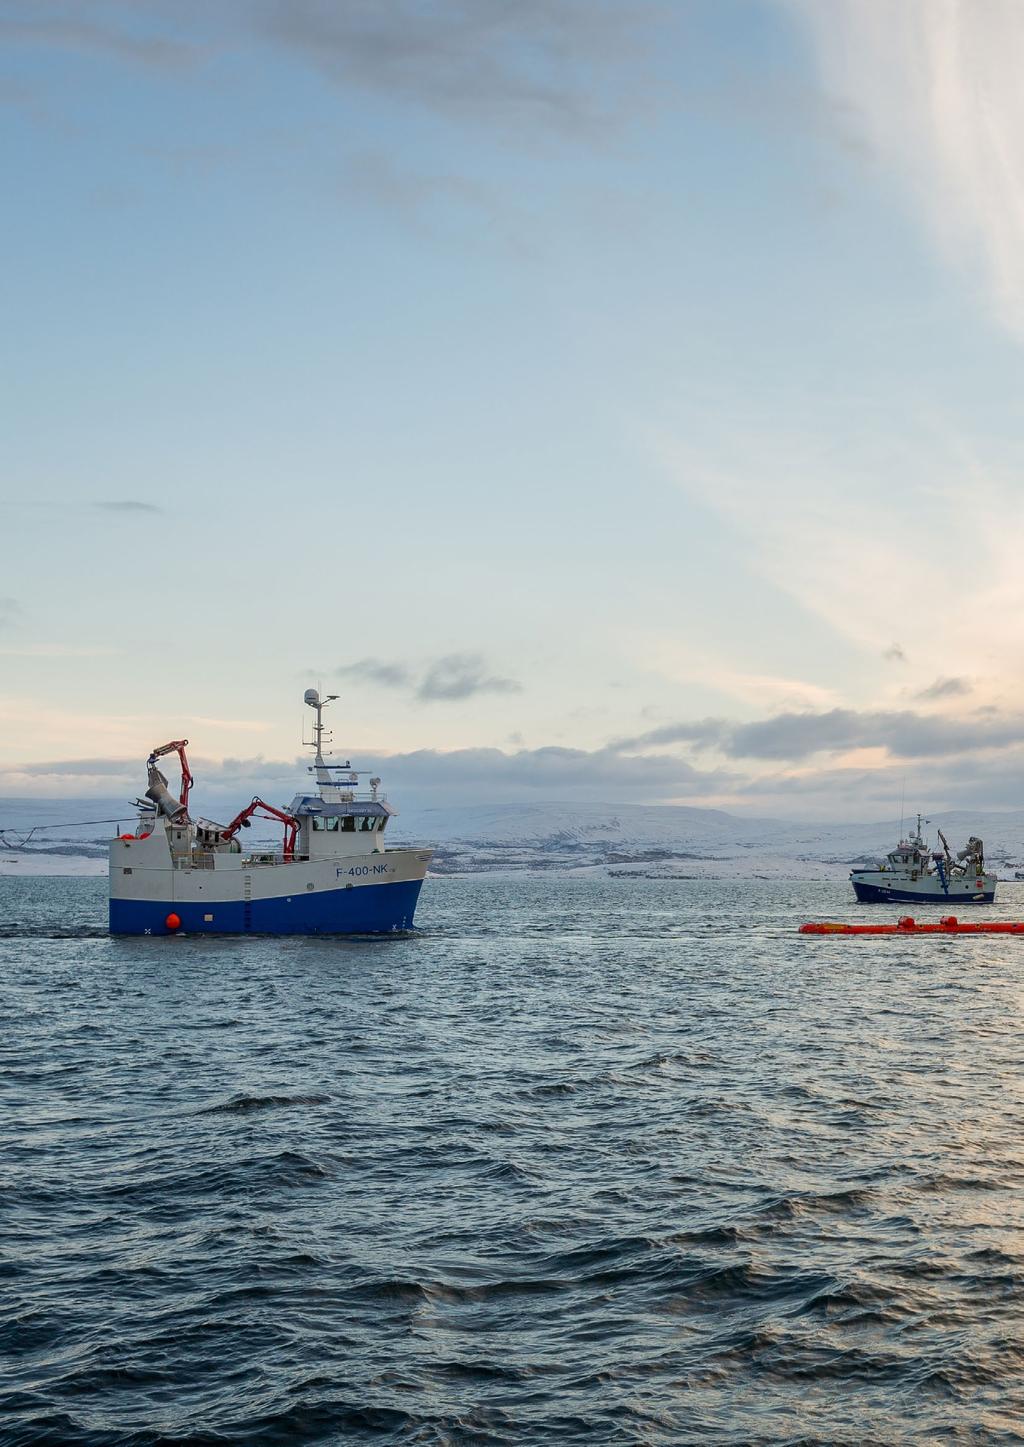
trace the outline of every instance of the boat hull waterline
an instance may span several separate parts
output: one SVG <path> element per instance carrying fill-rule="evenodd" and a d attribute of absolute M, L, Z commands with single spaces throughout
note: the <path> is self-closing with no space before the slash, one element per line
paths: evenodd
<path fill-rule="evenodd" d="M 293 935 L 394 933 L 412 930 L 422 879 L 364 888 L 339 888 L 315 894 L 298 894 L 251 899 L 207 899 L 203 901 L 136 899 L 110 899 L 109 928 L 112 935 L 251 934 Z M 177 922 L 168 926 L 169 916 Z"/>
<path fill-rule="evenodd" d="M 993 904 L 995 895 L 994 882 L 991 888 L 960 889 L 930 893 L 887 885 L 872 884 L 862 877 L 853 877 L 851 881 L 857 901 L 864 903 L 915 903 L 924 905 L 933 904 L 948 906 L 952 903 L 961 904 Z"/>

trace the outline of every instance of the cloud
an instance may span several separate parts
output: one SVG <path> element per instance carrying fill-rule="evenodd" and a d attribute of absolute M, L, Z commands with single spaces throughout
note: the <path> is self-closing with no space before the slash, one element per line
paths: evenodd
<path fill-rule="evenodd" d="M 701 797 L 723 793 L 740 780 L 720 770 L 699 770 L 684 760 L 668 756 L 624 758 L 611 748 L 588 750 L 558 747 L 505 751 L 495 748 L 472 748 L 449 751 L 421 750 L 405 753 L 372 755 L 358 761 L 360 769 L 381 775 L 399 804 L 421 799 L 479 802 L 513 801 L 526 795 L 603 800 L 610 797 L 656 802 L 678 794 Z M 135 793 L 144 787 L 144 767 L 138 758 L 85 758 L 8 765 L 0 771 L 0 794 L 109 792 L 114 785 Z M 308 760 L 271 760 L 259 756 L 211 761 L 197 757 L 191 761 L 196 781 L 196 808 L 215 810 L 258 791 L 288 796 L 304 787 L 308 778 Z M 173 765 L 169 776 L 176 782 Z"/>
<path fill-rule="evenodd" d="M 482 748 L 373 755 L 358 760 L 361 769 L 382 775 L 389 798 L 401 809 L 511 803 L 533 800 L 650 803 L 683 802 L 807 818 L 873 818 L 894 813 L 906 778 L 908 801 L 918 800 L 928 809 L 1005 807 L 1008 798 L 1024 797 L 1024 743 L 1019 730 L 1012 742 L 999 744 L 1012 730 L 973 738 L 969 719 L 962 725 L 977 747 L 961 748 L 962 739 L 951 730 L 935 737 L 952 750 L 944 756 L 914 755 L 912 764 L 894 761 L 880 767 L 774 768 L 759 771 L 700 766 L 670 753 L 631 754 L 623 743 L 590 750 L 560 747 L 509 750 Z M 255 792 L 281 804 L 309 784 L 306 759 L 277 760 L 256 756 L 216 761 L 195 757 L 195 812 L 226 819 Z M 145 786 L 139 758 L 91 758 L 5 766 L 0 771 L 0 796 L 109 797 L 116 792 L 132 798 Z M 722 737 L 731 724 L 708 720 L 686 727 L 689 737 L 696 732 Z M 759 762 L 779 763 L 780 759 L 763 748 Z M 851 737 L 832 722 L 830 739 Z"/>
<path fill-rule="evenodd" d="M 888 661 L 892 661 L 904 663 L 907 662 L 907 656 L 904 650 L 900 644 L 895 642 L 884 650 L 882 656 Z"/>
<path fill-rule="evenodd" d="M 423 701 L 442 700 L 460 700 L 482 694 L 504 694 L 522 692 L 522 685 L 513 679 L 487 674 L 481 654 L 459 653 L 441 657 L 429 666 L 416 691 L 416 696 Z"/>
<path fill-rule="evenodd" d="M 392 212 L 407 221 L 419 223 L 438 206 L 477 213 L 494 225 L 499 222 L 499 212 L 489 191 L 476 181 L 454 174 L 424 174 L 399 165 L 383 151 L 362 151 L 348 156 L 341 175 L 345 192 Z"/>
<path fill-rule="evenodd" d="M 252 13 L 263 33 L 341 86 L 382 92 L 438 113 L 507 124 L 527 121 L 564 130 L 586 130 L 605 120 L 611 88 L 593 84 L 593 70 L 618 69 L 624 56 L 638 53 L 655 11 L 651 6 L 612 0 L 477 0 L 395 0 L 385 5 L 369 0 L 278 0 Z M 598 90 L 603 97 L 600 107 L 593 97 Z"/>
<path fill-rule="evenodd" d="M 1024 520 L 1019 445 L 994 427 L 983 436 L 960 425 L 955 415 L 908 401 L 895 419 L 891 387 L 872 393 L 872 384 L 854 399 L 824 390 L 797 399 L 781 384 L 776 393 L 737 402 L 725 388 L 710 386 L 677 393 L 647 435 L 653 451 L 694 508 L 712 512 L 729 533 L 735 558 L 757 578 L 766 580 L 832 634 L 831 650 L 845 644 L 848 662 L 864 676 L 888 644 L 903 652 L 910 687 L 922 688 L 938 675 L 971 675 L 979 665 L 979 619 L 984 619 L 985 669 L 1023 703 L 1019 617 L 1024 606 L 1024 578 L 1018 555 Z M 940 628 L 921 598 L 944 596 L 951 577 L 958 580 L 957 605 L 944 610 Z M 914 538 L 914 567 L 907 566 L 907 537 Z M 897 656 L 890 662 L 887 673 L 905 672 Z M 879 425 L 864 426 L 869 412 Z"/>
<path fill-rule="evenodd" d="M 338 676 L 360 680 L 367 680 L 387 687 L 402 688 L 409 688 L 413 686 L 414 680 L 410 669 L 404 664 L 382 661 L 369 656 L 353 663 L 339 666 L 335 671 Z"/>
<path fill-rule="evenodd" d="M 668 12 L 661 0 L 471 0 L 223 0 L 215 6 L 192 0 L 152 0 L 132 7 L 113 0 L 76 0 L 73 5 L 52 0 L 10 0 L 0 18 L 0 37 L 29 44 L 105 54 L 149 67 L 186 69 L 219 52 L 249 48 L 254 38 L 316 72 L 346 92 L 377 93 L 443 117 L 518 128 L 525 125 L 568 134 L 595 133 L 651 88 L 637 77 L 635 61 L 652 50 L 652 23 Z"/>
<path fill-rule="evenodd" d="M 408 691 L 421 701 L 455 701 L 484 694 L 504 694 L 522 692 L 522 685 L 515 680 L 488 673 L 484 657 L 478 653 L 467 652 L 444 655 L 425 665 L 421 672 L 403 663 L 386 661 L 370 657 L 336 668 L 337 676 L 366 681 Z"/>
<path fill-rule="evenodd" d="M 918 692 L 915 696 L 920 701 L 934 701 L 946 698 L 968 695 L 972 690 L 972 685 L 965 679 L 961 677 L 940 677 L 929 686 Z"/>
<path fill-rule="evenodd" d="M 856 112 L 875 152 L 890 163 L 946 256 L 974 267 L 984 276 L 996 317 L 1019 336 L 1024 336 L 1024 89 L 1019 81 L 1024 64 L 1024 26 L 1018 0 L 835 0 L 783 0 L 813 35 L 826 83 L 835 96 Z"/>
<path fill-rule="evenodd" d="M 742 803 L 760 813 L 769 812 L 791 817 L 841 819 L 867 819 L 896 814 L 903 796 L 908 815 L 918 807 L 930 812 L 964 808 L 974 818 L 979 810 L 1003 810 L 1024 797 L 1024 747 L 1016 747 L 988 755 L 953 756 L 945 759 L 921 760 L 876 769 L 842 768 L 794 773 L 772 772 L 745 781 L 742 792 Z M 976 825 L 967 822 L 965 833 Z"/>
<path fill-rule="evenodd" d="M 147 31 L 147 26 L 160 19 L 159 7 L 133 7 L 125 24 L 125 12 L 114 13 L 107 4 L 78 4 L 73 15 L 66 7 L 42 4 L 16 6 L 13 13 L 0 16 L 0 38 L 48 47 L 110 54 L 127 61 L 162 68 L 179 68 L 194 64 L 203 54 L 199 48 L 178 38 Z"/>
<path fill-rule="evenodd" d="M 689 743 L 700 749 L 713 749 L 732 759 L 803 760 L 820 753 L 839 753 L 862 749 L 883 749 L 892 757 L 907 759 L 1004 749 L 1017 745 L 1024 737 L 1024 714 L 1001 715 L 988 713 L 958 719 L 905 711 L 859 711 L 839 708 L 820 713 L 784 713 L 753 723 L 740 723 L 714 718 L 668 725 L 614 745 L 623 754 L 675 743 Z"/>
<path fill-rule="evenodd" d="M 4 627 L 12 623 L 21 613 L 21 606 L 18 600 L 10 595 L 0 597 L 0 627 Z"/>
<path fill-rule="evenodd" d="M 101 758 L 84 758 L 67 760 L 25 763 L 16 766 L 19 773 L 32 777 L 58 776 L 64 778 L 74 778 L 83 776 L 100 777 L 123 777 L 132 773 L 144 776 L 144 771 L 137 760 Z"/>
<path fill-rule="evenodd" d="M 162 508 L 157 505 L 144 501 L 131 499 L 99 501 L 93 503 L 93 507 L 100 510 L 111 512 L 129 514 L 158 514 L 163 512 Z"/>
<path fill-rule="evenodd" d="M 113 647 L 84 645 L 79 646 L 57 643 L 31 643 L 18 647 L 0 647 L 0 656 L 30 658 L 71 658 L 104 657 L 117 655 L 121 650 Z"/>
<path fill-rule="evenodd" d="M 390 786 L 399 784 L 443 793 L 462 789 L 481 800 L 498 797 L 513 797 L 524 792 L 538 792 L 553 798 L 589 794 L 595 797 L 640 795 L 648 799 L 660 799 L 677 792 L 718 793 L 724 786 L 726 774 L 715 771 L 699 771 L 687 762 L 670 756 L 623 758 L 610 748 L 591 750 L 548 746 L 507 752 L 494 748 L 475 748 L 447 751 L 426 750 L 380 757 L 373 762 Z"/>
<path fill-rule="evenodd" d="M 145 761 L 137 757 L 89 757 L 6 764 L 0 767 L 0 795 L 43 794 L 51 796 L 108 795 L 115 788 L 134 798 L 146 789 Z M 303 787 L 308 779 L 307 760 L 275 761 L 260 756 L 215 760 L 194 756 L 189 761 L 196 782 L 195 801 L 198 813 L 238 805 L 262 790 L 289 796 Z M 177 759 L 161 762 L 174 788 L 177 783 Z"/>

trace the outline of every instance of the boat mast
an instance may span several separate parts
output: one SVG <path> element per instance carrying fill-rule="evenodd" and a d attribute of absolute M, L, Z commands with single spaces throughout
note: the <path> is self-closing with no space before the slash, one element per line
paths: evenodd
<path fill-rule="evenodd" d="M 320 786 L 333 784 L 329 767 L 326 763 L 323 754 L 323 743 L 325 728 L 322 715 L 324 708 L 339 695 L 328 695 L 322 698 L 317 688 L 310 688 L 305 691 L 304 702 L 315 711 L 315 722 L 313 729 L 314 736 L 312 740 L 303 741 L 306 746 L 315 748 L 314 769 L 317 782 Z M 330 738 L 329 731 L 326 737 Z"/>

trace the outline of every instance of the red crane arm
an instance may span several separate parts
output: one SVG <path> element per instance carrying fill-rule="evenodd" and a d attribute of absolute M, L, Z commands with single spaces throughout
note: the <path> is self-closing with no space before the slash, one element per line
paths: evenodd
<path fill-rule="evenodd" d="M 181 770 L 180 801 L 187 813 L 189 791 L 194 781 L 193 776 L 189 767 L 185 750 L 188 743 L 187 739 L 168 742 L 152 751 L 148 761 L 149 766 L 154 764 L 157 759 L 171 752 L 178 752 Z"/>
<path fill-rule="evenodd" d="M 245 824 L 260 810 L 265 811 L 261 817 L 270 817 L 276 819 L 284 824 L 283 857 L 290 860 L 294 855 L 295 846 L 299 823 L 298 819 L 261 799 L 257 796 L 221 831 L 221 838 L 226 841 L 232 839 Z"/>

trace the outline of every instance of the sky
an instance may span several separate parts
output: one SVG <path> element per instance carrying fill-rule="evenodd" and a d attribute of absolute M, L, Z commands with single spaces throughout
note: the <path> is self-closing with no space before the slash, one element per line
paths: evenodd
<path fill-rule="evenodd" d="M 791 818 L 876 818 L 907 809 L 1019 807 L 1024 796 L 1024 422 L 1024 10 L 1011 0 L 474 0 L 0 0 L 0 540 L 0 795 L 103 795 L 139 789 L 150 748 L 185 735 L 210 794 L 290 796 L 300 779 L 303 689 L 331 691 L 338 755 L 381 771 L 394 794 L 458 803 L 537 798 L 679 803 Z"/>

